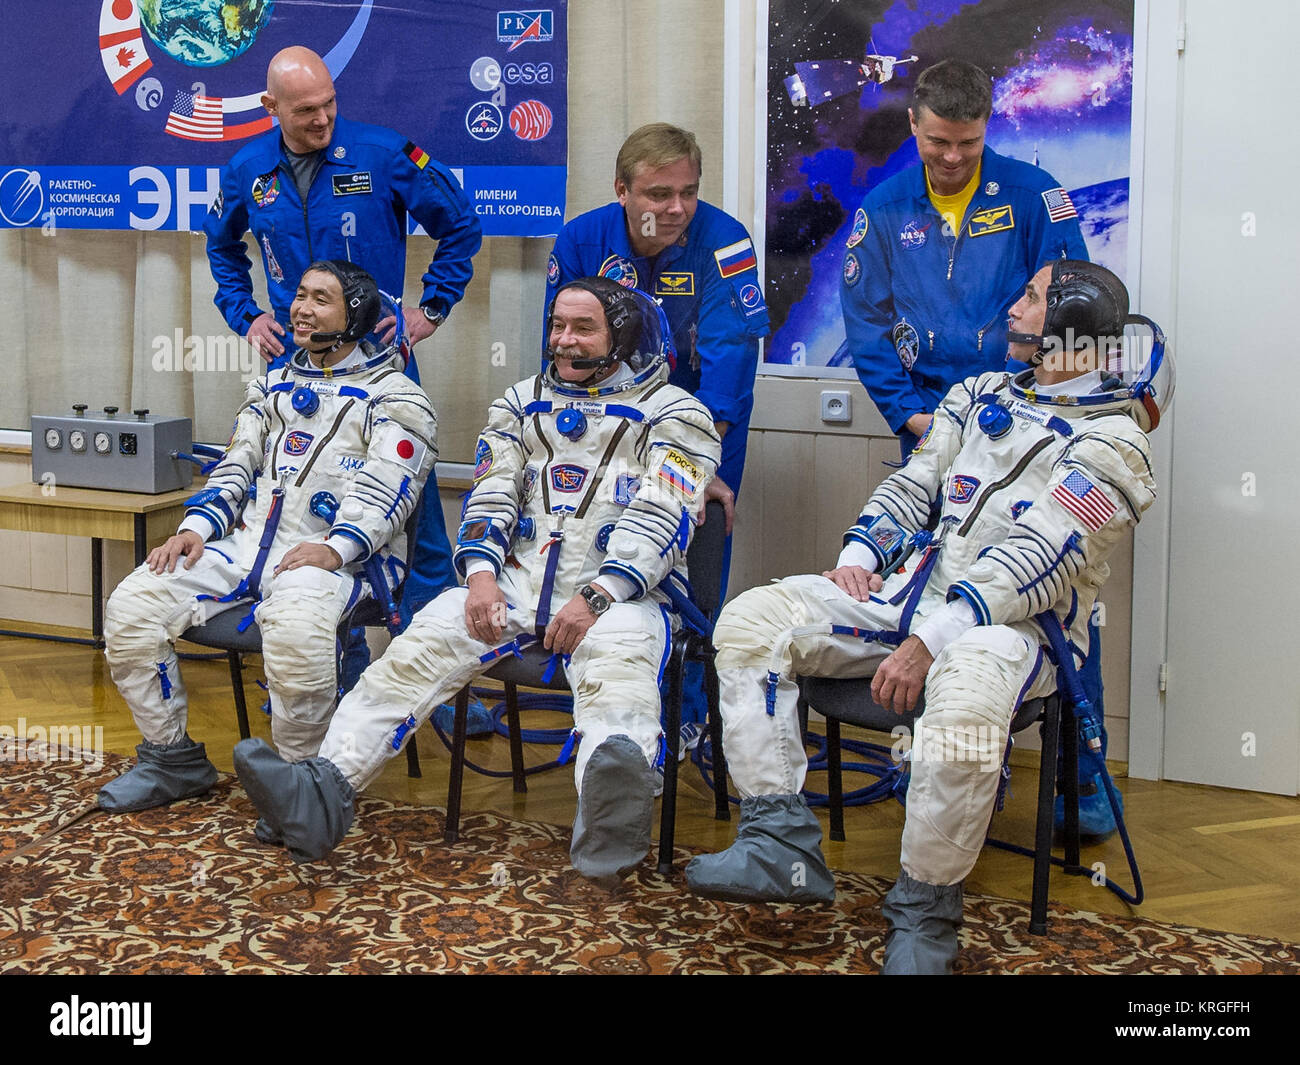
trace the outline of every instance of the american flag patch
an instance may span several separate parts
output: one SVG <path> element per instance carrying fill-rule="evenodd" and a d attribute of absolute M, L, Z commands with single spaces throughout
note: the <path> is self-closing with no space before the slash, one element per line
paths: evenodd
<path fill-rule="evenodd" d="M 1052 492 L 1053 498 L 1082 521 L 1089 530 L 1094 532 L 1100 529 L 1116 511 L 1116 507 L 1103 492 L 1081 473 L 1073 471 Z"/>
<path fill-rule="evenodd" d="M 1062 186 L 1045 191 L 1041 194 L 1049 215 L 1050 220 L 1055 223 L 1070 218 L 1077 218 L 1078 214 L 1067 191 Z"/>

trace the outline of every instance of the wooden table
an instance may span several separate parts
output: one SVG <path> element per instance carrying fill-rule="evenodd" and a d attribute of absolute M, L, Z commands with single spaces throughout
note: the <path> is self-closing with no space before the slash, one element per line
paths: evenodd
<path fill-rule="evenodd" d="M 198 485 L 159 494 L 151 494 L 59 487 L 50 492 L 42 485 L 30 481 L 0 488 L 0 529 L 89 537 L 91 541 L 92 589 L 92 641 L 75 640 L 103 648 L 103 539 L 133 542 L 136 565 L 143 562 L 151 544 L 164 540 L 174 532 L 184 513 L 184 502 L 198 490 Z M 34 634 L 4 631 L 0 635 L 30 636 Z"/>

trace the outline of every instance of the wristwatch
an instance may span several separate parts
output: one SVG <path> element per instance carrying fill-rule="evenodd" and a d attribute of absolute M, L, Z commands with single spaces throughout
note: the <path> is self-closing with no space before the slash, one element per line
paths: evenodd
<path fill-rule="evenodd" d="M 591 585 L 587 584 L 582 587 L 579 592 L 594 615 L 598 618 L 605 613 L 611 605 L 610 599 Z"/>
<path fill-rule="evenodd" d="M 446 312 L 438 309 L 435 304 L 431 303 L 421 305 L 420 309 L 428 321 L 436 327 L 441 325 L 446 320 Z"/>

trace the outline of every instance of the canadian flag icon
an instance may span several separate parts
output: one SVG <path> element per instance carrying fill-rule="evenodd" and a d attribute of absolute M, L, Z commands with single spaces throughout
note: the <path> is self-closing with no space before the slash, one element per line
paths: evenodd
<path fill-rule="evenodd" d="M 427 445 L 413 435 L 406 433 L 390 433 L 384 441 L 380 449 L 380 457 L 404 467 L 414 474 L 419 472 L 427 451 Z"/>
<path fill-rule="evenodd" d="M 152 66 L 141 35 L 139 11 L 134 0 L 104 0 L 100 13 L 99 40 L 102 64 L 117 93 L 121 95 Z"/>

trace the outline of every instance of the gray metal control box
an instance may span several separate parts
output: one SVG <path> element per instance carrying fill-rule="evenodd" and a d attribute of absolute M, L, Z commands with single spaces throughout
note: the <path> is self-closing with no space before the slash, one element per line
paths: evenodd
<path fill-rule="evenodd" d="M 101 413 L 87 414 L 86 404 L 77 404 L 70 415 L 32 415 L 32 469 L 34 482 L 43 483 L 52 475 L 54 485 L 156 494 L 190 486 L 195 468 L 189 460 L 171 458 L 173 452 L 190 452 L 192 445 L 192 424 L 189 418 L 161 417 L 140 409 L 127 416 L 119 416 L 115 407 L 105 407 Z"/>

